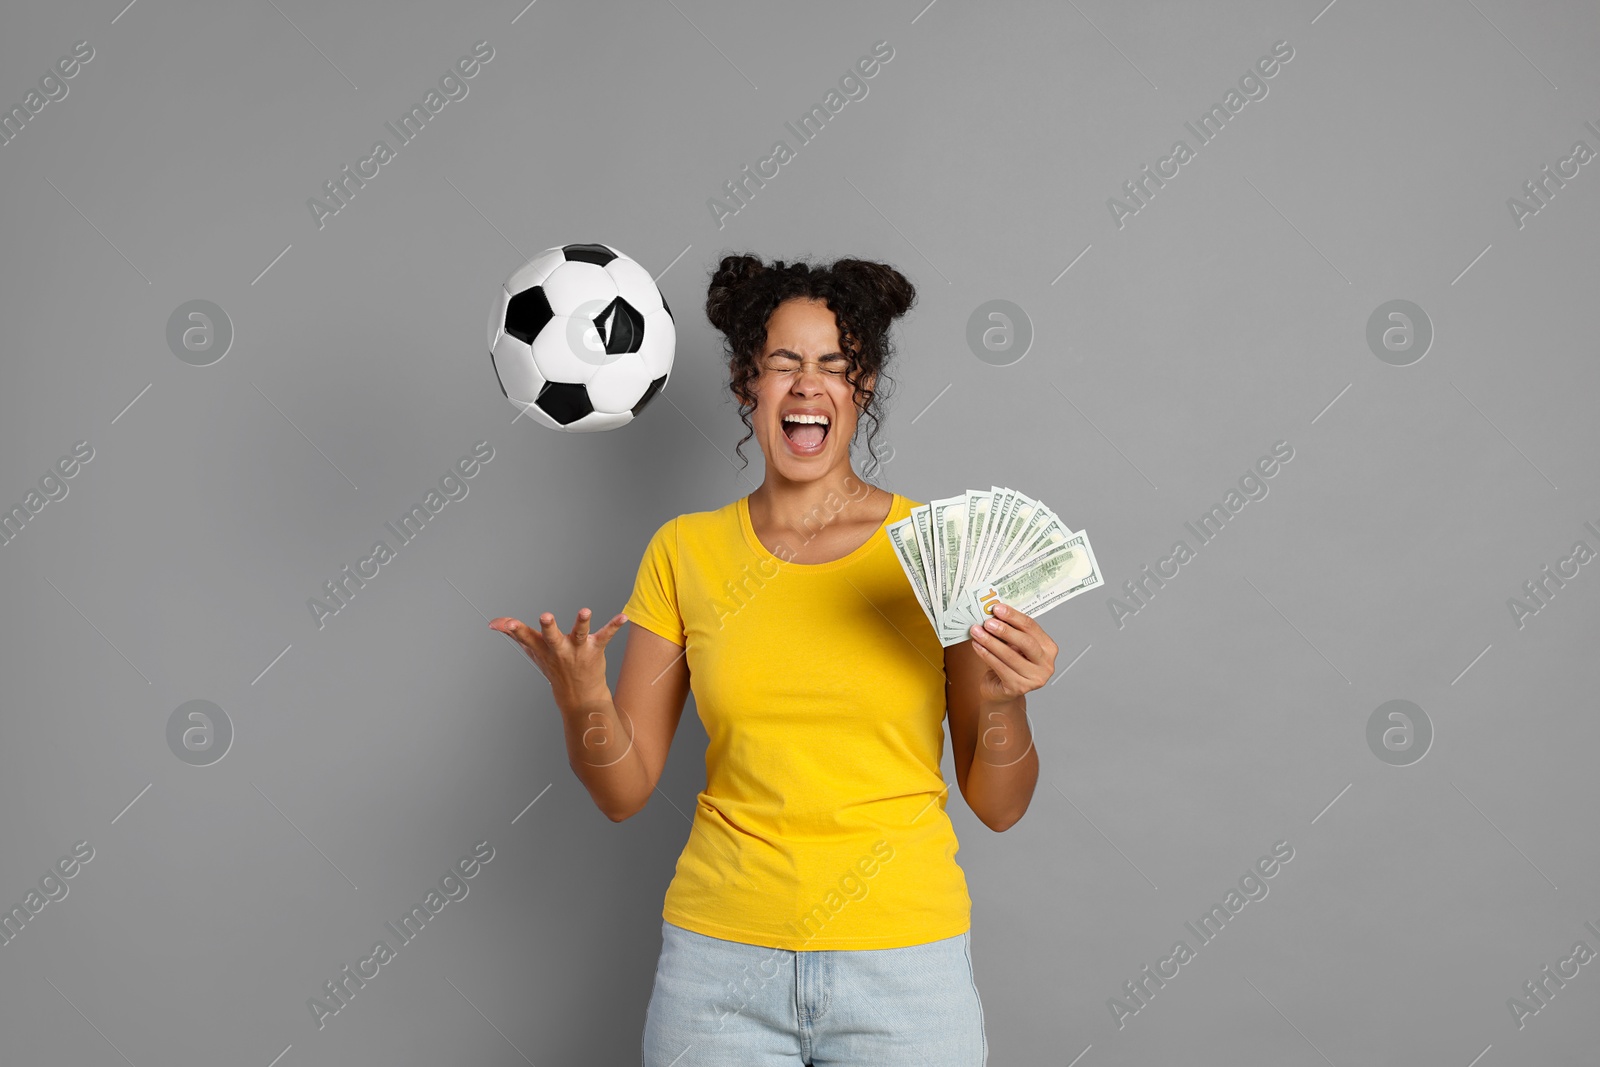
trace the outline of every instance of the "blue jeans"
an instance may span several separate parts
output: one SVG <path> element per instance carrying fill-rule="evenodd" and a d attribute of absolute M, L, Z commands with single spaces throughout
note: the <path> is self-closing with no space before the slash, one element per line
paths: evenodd
<path fill-rule="evenodd" d="M 916 946 L 873 950 L 783 950 L 705 936 L 663 921 L 662 946 L 643 1034 L 642 1067 L 983 1067 L 988 1060 L 982 1009 L 970 961 L 970 932 Z"/>

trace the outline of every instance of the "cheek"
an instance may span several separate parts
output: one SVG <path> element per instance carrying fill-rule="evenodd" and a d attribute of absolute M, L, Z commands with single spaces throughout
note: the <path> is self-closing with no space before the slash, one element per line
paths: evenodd
<path fill-rule="evenodd" d="M 845 382 L 841 382 L 833 389 L 834 409 L 838 412 L 841 429 L 853 430 L 860 417 L 860 412 L 856 404 L 855 392 L 852 386 Z"/>
<path fill-rule="evenodd" d="M 768 412 L 776 409 L 781 403 L 781 394 L 770 385 L 758 382 L 752 387 L 756 402 L 756 407 L 753 415 L 757 418 L 764 417 Z"/>

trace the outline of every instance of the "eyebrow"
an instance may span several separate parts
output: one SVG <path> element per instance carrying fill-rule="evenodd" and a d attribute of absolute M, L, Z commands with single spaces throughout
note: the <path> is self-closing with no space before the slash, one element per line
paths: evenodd
<path fill-rule="evenodd" d="M 799 359 L 803 358 L 799 354 L 785 348 L 780 348 L 772 351 L 767 355 L 784 356 Z M 835 357 L 840 357 L 847 358 L 843 352 L 836 351 L 817 357 L 820 359 L 827 359 Z"/>

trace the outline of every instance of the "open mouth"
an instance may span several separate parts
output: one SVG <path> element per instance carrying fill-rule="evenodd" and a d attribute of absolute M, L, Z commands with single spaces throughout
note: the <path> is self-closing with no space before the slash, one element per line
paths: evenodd
<path fill-rule="evenodd" d="M 794 451 L 803 455 L 814 454 L 820 451 L 831 428 L 826 416 L 806 415 L 790 415 L 784 417 L 781 424 L 784 435 Z"/>

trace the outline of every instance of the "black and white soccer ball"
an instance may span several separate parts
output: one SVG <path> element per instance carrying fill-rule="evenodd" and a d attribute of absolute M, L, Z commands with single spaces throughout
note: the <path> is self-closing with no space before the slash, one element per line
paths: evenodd
<path fill-rule="evenodd" d="M 543 426 L 570 433 L 611 430 L 632 421 L 668 382 L 675 349 L 675 321 L 649 271 L 620 251 L 604 244 L 571 244 L 545 250 L 513 273 L 495 297 L 487 327 L 492 362 L 503 393 L 513 404 Z"/>

